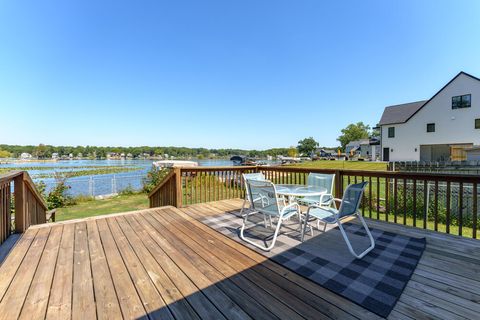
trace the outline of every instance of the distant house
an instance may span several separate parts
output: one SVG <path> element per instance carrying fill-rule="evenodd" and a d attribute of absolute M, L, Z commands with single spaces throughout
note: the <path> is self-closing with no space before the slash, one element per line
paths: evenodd
<path fill-rule="evenodd" d="M 318 150 L 317 148 L 317 154 L 322 158 L 327 158 L 336 156 L 337 152 L 336 150 L 332 149 L 319 148 Z"/>
<path fill-rule="evenodd" d="M 442 88 L 428 100 L 414 102 L 386 107 L 378 125 L 381 132 L 382 161 L 444 161 L 465 160 L 467 156 L 466 149 L 480 144 L 480 79 L 464 72 L 460 72 Z"/>
<path fill-rule="evenodd" d="M 118 154 L 114 152 L 109 152 L 107 153 L 106 154 L 106 158 L 109 159 L 118 158 Z"/>
<path fill-rule="evenodd" d="M 54 160 L 60 159 L 59 158 L 59 154 L 57 153 L 52 153 L 51 159 L 52 158 Z"/>
<path fill-rule="evenodd" d="M 29 153 L 21 153 L 20 157 L 23 161 L 24 160 L 32 159 L 32 155 Z"/>

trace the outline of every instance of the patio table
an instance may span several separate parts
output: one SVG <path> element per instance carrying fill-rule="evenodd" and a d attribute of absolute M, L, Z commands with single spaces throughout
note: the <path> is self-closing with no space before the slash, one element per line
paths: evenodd
<path fill-rule="evenodd" d="M 276 184 L 275 187 L 278 194 L 282 195 L 287 196 L 290 200 L 297 197 L 315 196 L 319 196 L 319 197 L 327 192 L 326 188 L 318 186 L 313 186 L 294 184 Z"/>

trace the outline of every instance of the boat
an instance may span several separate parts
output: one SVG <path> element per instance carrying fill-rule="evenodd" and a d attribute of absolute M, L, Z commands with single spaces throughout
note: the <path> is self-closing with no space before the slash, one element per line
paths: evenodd
<path fill-rule="evenodd" d="M 151 164 L 156 167 L 161 168 L 165 168 L 184 167 L 197 167 L 198 163 L 193 161 L 175 160 L 162 160 L 160 161 L 156 161 Z"/>
<path fill-rule="evenodd" d="M 232 164 L 236 165 L 251 166 L 258 165 L 258 162 L 252 158 L 249 158 L 245 156 L 241 156 L 237 155 L 239 156 L 233 156 L 229 159 L 234 163 Z"/>

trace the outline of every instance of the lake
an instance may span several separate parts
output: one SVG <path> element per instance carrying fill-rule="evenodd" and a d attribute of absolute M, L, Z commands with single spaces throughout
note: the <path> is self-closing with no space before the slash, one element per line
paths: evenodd
<path fill-rule="evenodd" d="M 58 172 L 71 172 L 89 170 L 94 170 L 103 167 L 120 167 L 135 168 L 135 170 L 112 174 L 94 174 L 68 178 L 67 183 L 71 188 L 68 192 L 74 196 L 82 195 L 91 196 L 105 195 L 119 192 L 129 187 L 139 191 L 142 188 L 143 180 L 146 176 L 147 172 L 151 169 L 153 160 L 128 160 L 65 160 L 54 162 L 30 161 L 32 162 L 19 162 L 4 164 L 0 164 L 0 168 L 8 167 L 12 169 L 29 167 L 32 168 L 27 170 L 35 182 L 44 181 L 47 186 L 48 191 L 55 185 L 56 181 L 53 177 L 46 177 Z M 216 159 L 192 159 L 202 166 L 232 166 L 233 162 L 228 160 Z"/>

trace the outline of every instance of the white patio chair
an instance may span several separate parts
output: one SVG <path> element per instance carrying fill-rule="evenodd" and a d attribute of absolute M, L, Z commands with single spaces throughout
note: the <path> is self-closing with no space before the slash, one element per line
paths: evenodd
<path fill-rule="evenodd" d="M 304 226 L 302 232 L 302 242 L 308 225 L 311 228 L 308 223 L 310 218 L 315 218 L 324 223 L 324 227 L 323 231 L 325 231 L 327 224 L 337 224 L 351 254 L 357 259 L 361 259 L 375 247 L 375 242 L 371 233 L 359 210 L 359 208 L 363 194 L 363 192 L 367 182 L 363 182 L 361 183 L 349 185 L 345 191 L 342 199 L 334 199 L 341 202 L 340 207 L 338 210 L 334 208 L 315 205 L 310 205 L 305 216 Z M 341 221 L 346 218 L 355 215 L 358 217 L 366 231 L 370 241 L 370 246 L 364 251 L 358 254 L 353 249 L 350 241 L 342 225 Z"/>
<path fill-rule="evenodd" d="M 308 206 L 315 205 L 325 207 L 335 206 L 335 203 L 333 193 L 335 174 L 308 173 L 307 181 L 307 185 L 310 186 L 323 187 L 328 191 L 320 196 L 309 196 L 301 198 L 297 201 L 300 205 L 304 205 Z M 319 231 L 320 229 L 319 220 L 317 223 L 317 227 Z"/>
<path fill-rule="evenodd" d="M 265 177 L 263 173 L 249 173 L 245 174 L 242 174 L 243 182 L 244 180 L 245 192 L 245 196 L 240 213 L 241 217 L 242 215 L 243 217 L 245 209 L 251 210 L 251 205 L 252 201 L 251 196 L 249 190 L 247 186 L 247 180 L 251 180 L 266 181 Z M 266 228 L 267 226 L 267 219 L 265 214 L 264 216 L 264 222 Z M 248 201 L 249 206 L 250 207 L 246 208 L 246 205 Z M 272 222 L 270 217 L 270 226 L 272 226 Z M 252 212 L 248 213 L 246 214 L 251 214 Z"/>
<path fill-rule="evenodd" d="M 240 232 L 240 238 L 245 241 L 263 250 L 267 251 L 271 250 L 274 246 L 283 221 L 297 214 L 297 216 L 301 225 L 301 214 L 299 205 L 296 203 L 290 203 L 289 205 L 285 205 L 284 201 L 278 197 L 274 184 L 267 180 L 246 180 L 247 187 L 251 196 L 252 194 L 251 208 L 253 211 L 244 215 L 243 223 Z M 248 218 L 255 213 L 260 213 L 271 218 L 276 218 L 277 222 L 271 244 L 264 246 L 244 237 L 244 231 L 248 222 Z"/>
<path fill-rule="evenodd" d="M 251 205 L 252 201 L 247 184 L 247 180 L 258 180 L 263 181 L 261 180 L 266 180 L 264 175 L 261 173 L 245 173 L 247 174 L 242 174 L 242 178 L 244 183 L 245 191 L 245 196 L 242 207 L 240 212 L 241 216 L 246 208 L 245 207 L 247 203 L 248 202 L 251 208 Z"/>

